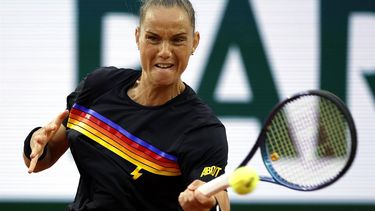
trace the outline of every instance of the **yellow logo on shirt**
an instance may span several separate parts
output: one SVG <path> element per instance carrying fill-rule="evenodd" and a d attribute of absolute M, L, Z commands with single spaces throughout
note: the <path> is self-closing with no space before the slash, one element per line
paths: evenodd
<path fill-rule="evenodd" d="M 209 167 L 205 167 L 202 172 L 200 177 L 206 176 L 209 175 L 216 177 L 217 177 L 219 173 L 222 169 L 222 168 L 216 166 L 213 166 Z"/>
<path fill-rule="evenodd" d="M 133 175 L 133 179 L 135 180 L 139 178 L 143 173 L 138 172 L 143 168 L 139 167 L 138 167 L 130 174 Z"/>

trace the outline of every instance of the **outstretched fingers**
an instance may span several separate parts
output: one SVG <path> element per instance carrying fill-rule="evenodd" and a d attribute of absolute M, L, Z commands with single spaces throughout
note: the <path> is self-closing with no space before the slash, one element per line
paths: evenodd
<path fill-rule="evenodd" d="M 30 155 L 30 164 L 28 169 L 28 173 L 32 173 L 34 170 L 38 161 L 39 157 L 43 154 L 44 148 L 47 142 L 47 141 L 44 135 L 40 134 L 38 131 L 42 130 L 42 128 L 37 131 L 34 133 L 39 133 L 33 135 L 30 142 L 30 146 L 32 150 L 31 154 Z"/>
<path fill-rule="evenodd" d="M 48 140 L 52 138 L 56 133 L 57 131 L 60 127 L 65 118 L 69 115 L 69 111 L 68 110 L 64 110 L 66 111 L 60 113 L 56 118 L 44 127 L 45 130 L 45 134 Z"/>
<path fill-rule="evenodd" d="M 33 173 L 38 162 L 38 160 L 42 155 L 48 142 L 52 139 L 60 127 L 65 118 L 69 115 L 69 110 L 64 110 L 66 111 L 61 112 L 58 116 L 45 126 L 34 132 L 34 133 L 31 138 L 30 143 L 31 152 L 30 157 L 30 164 L 28 170 L 29 173 Z"/>

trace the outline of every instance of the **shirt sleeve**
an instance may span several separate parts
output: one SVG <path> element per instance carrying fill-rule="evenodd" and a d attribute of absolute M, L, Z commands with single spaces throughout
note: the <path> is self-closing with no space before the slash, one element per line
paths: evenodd
<path fill-rule="evenodd" d="M 188 133 L 180 147 L 181 152 L 178 160 L 182 173 L 187 185 L 196 179 L 198 179 L 207 182 L 221 175 L 225 172 L 225 168 L 227 164 L 228 152 L 228 147 L 225 129 L 223 125 L 212 125 L 196 129 Z"/>
<path fill-rule="evenodd" d="M 67 109 L 70 110 L 74 104 L 74 103 L 78 102 L 80 104 L 88 107 L 92 102 L 93 104 L 96 98 L 122 80 L 125 80 L 131 76 L 134 71 L 130 71 L 130 69 L 119 69 L 115 67 L 101 67 L 88 74 L 79 84 L 75 90 L 67 96 Z M 63 122 L 63 123 L 66 128 L 68 119 L 67 117 Z"/>
<path fill-rule="evenodd" d="M 68 95 L 66 100 L 66 102 L 67 100 L 66 109 L 70 111 L 75 101 L 82 90 L 86 79 L 85 77 L 79 84 L 73 92 Z M 68 117 L 64 119 L 63 124 L 66 128 L 67 127 Z"/>

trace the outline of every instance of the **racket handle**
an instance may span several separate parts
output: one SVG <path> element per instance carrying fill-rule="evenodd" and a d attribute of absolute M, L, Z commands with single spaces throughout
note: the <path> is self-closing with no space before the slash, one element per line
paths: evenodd
<path fill-rule="evenodd" d="M 219 192 L 220 191 L 227 189 L 229 186 L 229 175 L 226 173 L 206 183 L 199 187 L 198 188 L 197 190 L 208 197 L 209 197 Z"/>

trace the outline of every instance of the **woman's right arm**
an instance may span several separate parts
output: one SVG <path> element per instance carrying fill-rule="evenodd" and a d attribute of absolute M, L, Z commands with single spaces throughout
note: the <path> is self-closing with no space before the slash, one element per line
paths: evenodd
<path fill-rule="evenodd" d="M 52 166 L 66 151 L 69 147 L 66 136 L 66 129 L 63 123 L 64 119 L 68 117 L 69 112 L 70 111 L 66 110 L 61 113 L 52 121 L 45 126 L 37 130 L 32 134 L 31 133 L 30 142 L 25 141 L 25 148 L 30 147 L 31 150 L 24 150 L 23 157 L 25 163 L 28 168 L 29 173 L 42 171 Z M 31 151 L 31 154 L 28 154 L 29 158 L 25 155 L 26 151 Z M 39 159 L 43 154 L 44 150 L 46 150 L 44 158 Z"/>

